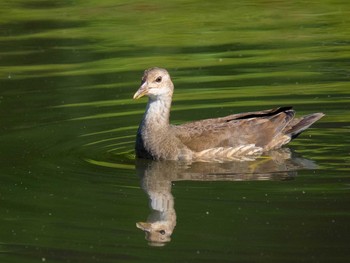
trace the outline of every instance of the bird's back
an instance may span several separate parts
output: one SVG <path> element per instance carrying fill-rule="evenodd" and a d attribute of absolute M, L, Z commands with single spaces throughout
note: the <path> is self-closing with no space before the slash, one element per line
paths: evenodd
<path fill-rule="evenodd" d="M 303 119 L 294 119 L 295 111 L 290 107 L 283 107 L 269 110 L 236 114 L 220 118 L 209 119 L 183 124 L 184 125 L 173 126 L 174 133 L 183 143 L 193 151 L 201 151 L 212 148 L 221 147 L 236 147 L 242 145 L 253 144 L 266 150 L 269 150 L 283 146 L 278 143 L 279 139 L 283 144 L 288 143 L 293 136 L 289 135 L 294 126 L 300 126 L 298 130 L 301 132 L 313 123 L 323 116 L 317 115 L 313 118 L 309 118 L 308 122 Z M 288 141 L 286 137 L 281 141 L 282 136 L 290 136 Z"/>

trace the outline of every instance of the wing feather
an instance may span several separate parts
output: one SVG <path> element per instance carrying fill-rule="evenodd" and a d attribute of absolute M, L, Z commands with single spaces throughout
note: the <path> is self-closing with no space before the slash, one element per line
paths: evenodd
<path fill-rule="evenodd" d="M 258 147 L 263 147 L 269 144 L 273 139 L 279 135 L 281 135 L 283 130 L 294 117 L 294 112 L 291 107 L 283 107 L 285 108 L 280 108 L 262 111 L 230 115 L 225 117 L 197 121 L 176 126 L 172 126 L 175 135 L 190 149 L 197 152 L 212 148 L 225 147 L 237 147 L 241 145 L 255 144 Z"/>

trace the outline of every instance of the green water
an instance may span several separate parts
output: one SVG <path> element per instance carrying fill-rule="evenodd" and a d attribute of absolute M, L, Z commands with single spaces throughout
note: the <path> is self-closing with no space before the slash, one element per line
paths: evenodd
<path fill-rule="evenodd" d="M 0 262 L 281 262 L 349 262 L 350 226 L 350 139 L 350 4 L 346 1 L 239 1 L 165 1 L 67 0 L 52 1 L 38 0 L 4 1 L 0 1 Z M 132 101 L 132 96 L 139 86 L 143 70 L 154 65 L 168 68 L 176 85 L 171 118 L 173 123 L 223 116 L 234 113 L 293 105 L 299 115 L 322 111 L 327 115 L 289 145 L 293 157 L 283 158 L 288 150 L 274 159 L 263 158 L 254 162 L 214 164 L 143 163 L 135 160 L 133 149 L 136 131 L 147 100 Z M 135 224 L 149 220 L 158 213 L 149 209 L 156 197 L 168 202 L 173 226 L 169 241 L 165 246 L 145 240 L 145 235 Z"/>

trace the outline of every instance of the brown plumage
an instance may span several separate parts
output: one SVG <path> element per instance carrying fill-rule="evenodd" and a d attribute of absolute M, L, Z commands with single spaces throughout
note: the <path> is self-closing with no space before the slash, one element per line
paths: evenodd
<path fill-rule="evenodd" d="M 323 113 L 315 113 L 298 118 L 294 118 L 295 112 L 291 107 L 285 107 L 255 112 L 241 113 L 219 118 L 208 119 L 179 125 L 170 125 L 169 120 L 171 104 L 174 87 L 169 74 L 164 68 L 150 68 L 144 72 L 140 87 L 134 95 L 135 100 L 145 95 L 149 97 L 147 107 L 137 133 L 135 149 L 137 157 L 159 160 L 179 160 L 208 161 L 212 159 L 233 160 L 237 159 L 242 160 L 250 159 L 268 151 L 279 148 L 293 139 L 324 115 Z"/>

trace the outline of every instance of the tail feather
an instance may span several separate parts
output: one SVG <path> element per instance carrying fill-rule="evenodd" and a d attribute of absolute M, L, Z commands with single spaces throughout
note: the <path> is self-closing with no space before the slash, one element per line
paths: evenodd
<path fill-rule="evenodd" d="M 314 113 L 309 115 L 308 115 L 301 117 L 303 118 L 298 119 L 298 122 L 294 123 L 293 124 L 291 127 L 286 127 L 289 129 L 285 131 L 285 134 L 290 136 L 293 140 L 295 138 L 305 130 L 308 128 L 315 122 L 324 116 L 326 114 L 320 113 Z"/>

